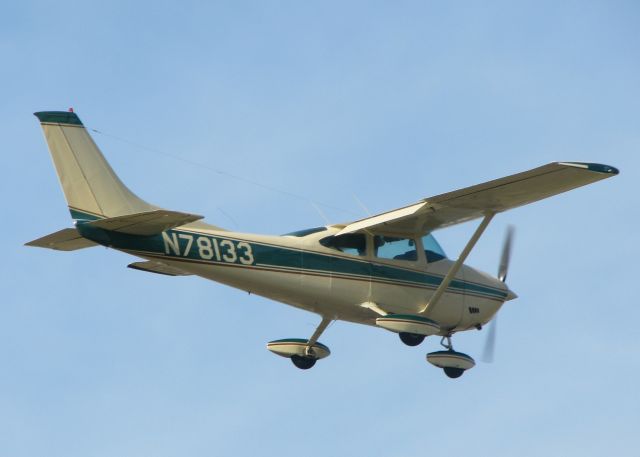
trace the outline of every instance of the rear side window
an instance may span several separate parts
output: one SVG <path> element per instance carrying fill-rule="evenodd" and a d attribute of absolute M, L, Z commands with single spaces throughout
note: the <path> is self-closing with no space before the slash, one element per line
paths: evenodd
<path fill-rule="evenodd" d="M 346 234 L 344 235 L 327 237 L 320 240 L 320 244 L 326 247 L 338 250 L 345 253 L 353 255 L 364 256 L 366 255 L 366 237 L 362 234 Z"/>

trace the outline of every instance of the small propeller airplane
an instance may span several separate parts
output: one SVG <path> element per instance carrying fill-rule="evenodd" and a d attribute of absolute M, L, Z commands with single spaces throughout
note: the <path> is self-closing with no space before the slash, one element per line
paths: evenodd
<path fill-rule="evenodd" d="M 35 113 L 41 124 L 75 225 L 27 243 L 32 246 L 69 251 L 100 245 L 119 250 L 145 260 L 131 263 L 129 268 L 171 276 L 195 275 L 312 312 L 320 316 L 320 324 L 309 338 L 287 338 L 269 342 L 266 347 L 275 354 L 290 359 L 299 369 L 308 369 L 330 354 L 329 348 L 317 340 L 333 320 L 340 320 L 380 327 L 398 334 L 402 342 L 410 346 L 418 346 L 427 336 L 438 335 L 444 349 L 427 354 L 427 361 L 443 370 L 448 377 L 456 378 L 475 365 L 473 357 L 453 349 L 451 338 L 457 332 L 480 329 L 491 321 L 504 303 L 517 297 L 505 284 L 512 238 L 508 231 L 497 278 L 463 264 L 467 257 L 496 214 L 616 175 L 619 171 L 611 166 L 593 163 L 557 162 L 484 183 L 423 199 L 414 204 L 352 222 L 302 230 L 279 236 L 239 233 L 202 222 L 203 216 L 159 208 L 139 198 L 124 185 L 110 166 L 76 114 L 71 110 Z M 433 235 L 433 231 L 475 219 L 482 220 L 457 259 L 449 260 Z"/>

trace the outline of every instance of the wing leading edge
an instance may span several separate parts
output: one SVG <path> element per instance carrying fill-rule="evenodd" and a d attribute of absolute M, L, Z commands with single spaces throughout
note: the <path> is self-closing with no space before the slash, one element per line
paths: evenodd
<path fill-rule="evenodd" d="M 337 235 L 362 231 L 379 232 L 409 235 L 424 234 L 434 230 L 480 218 L 489 213 L 497 213 L 538 201 L 618 174 L 618 169 L 607 165 L 575 162 L 555 162 L 537 168 L 469 187 L 427 198 L 415 204 L 387 212 L 347 224 Z"/>

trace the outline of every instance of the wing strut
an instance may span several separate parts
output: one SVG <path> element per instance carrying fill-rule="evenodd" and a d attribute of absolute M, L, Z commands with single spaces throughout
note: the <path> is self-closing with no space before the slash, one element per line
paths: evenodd
<path fill-rule="evenodd" d="M 421 311 L 420 309 L 420 313 L 425 313 L 433 310 L 446 289 L 454 278 L 460 268 L 494 216 L 496 212 L 486 212 L 482 221 L 470 239 L 457 260 L 452 266 L 447 274 L 429 301 Z"/>

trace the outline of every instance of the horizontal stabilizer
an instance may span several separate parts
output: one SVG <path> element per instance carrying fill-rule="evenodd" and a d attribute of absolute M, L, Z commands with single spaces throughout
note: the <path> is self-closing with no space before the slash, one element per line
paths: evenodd
<path fill-rule="evenodd" d="M 155 273 L 171 276 L 187 276 L 192 274 L 184 271 L 157 261 L 147 261 L 145 262 L 135 262 L 128 265 L 128 268 Z"/>
<path fill-rule="evenodd" d="M 175 211 L 160 210 L 151 211 L 103 219 L 98 220 L 86 223 L 86 225 L 106 230 L 135 235 L 148 236 L 159 234 L 166 230 L 193 222 L 204 218 L 203 216 Z"/>
<path fill-rule="evenodd" d="M 24 245 L 29 246 L 47 248 L 62 251 L 71 251 L 94 246 L 97 246 L 97 244 L 89 240 L 82 237 L 75 228 L 67 228 L 27 243 Z"/>

